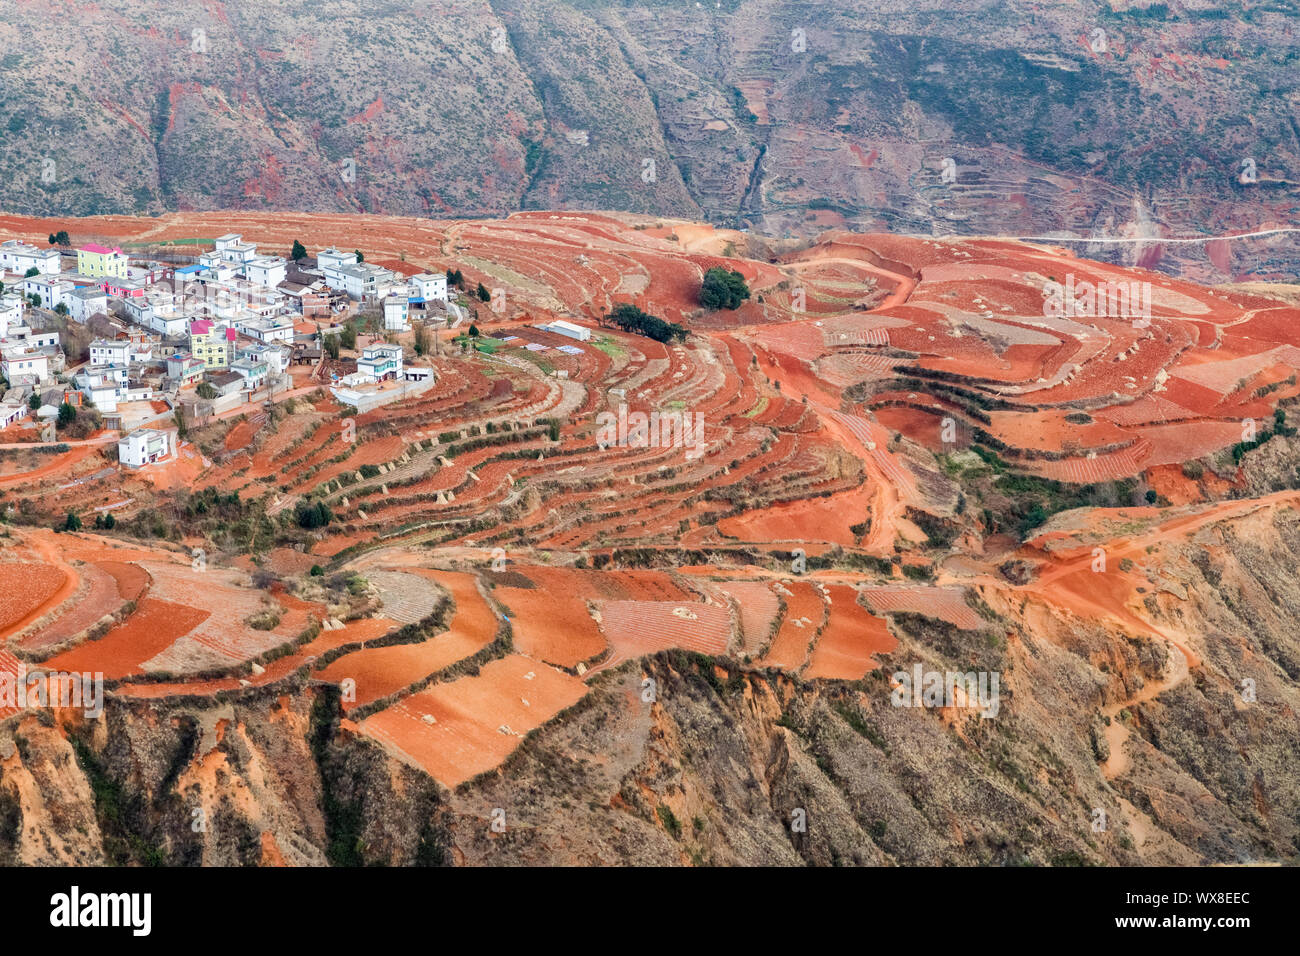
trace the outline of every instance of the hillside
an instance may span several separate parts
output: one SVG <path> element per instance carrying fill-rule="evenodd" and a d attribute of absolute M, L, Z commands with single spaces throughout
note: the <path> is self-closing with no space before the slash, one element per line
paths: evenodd
<path fill-rule="evenodd" d="M 357 365 L 353 347 L 298 368 L 294 387 L 209 414 L 181 403 L 175 457 L 126 468 L 112 430 L 51 444 L 19 421 L 0 444 L 0 688 L 25 670 L 103 676 L 104 711 L 0 703 L 0 859 L 24 863 L 323 864 L 1136 864 L 1291 863 L 1298 853 L 1299 586 L 1292 571 L 1300 550 L 1300 309 L 1261 283 L 1228 289 L 1076 257 L 1054 245 L 829 231 L 806 245 L 681 219 L 559 210 L 480 220 L 225 211 L 67 219 L 0 218 L 0 236 L 41 237 L 53 230 L 182 258 L 232 230 L 268 250 L 336 245 L 409 270 L 464 271 L 464 289 L 500 290 L 501 309 L 463 296 L 478 338 L 437 320 L 421 354 L 414 329 L 387 334 L 406 359 L 432 370 L 424 390 L 384 381 L 389 403 L 347 408 L 334 374 Z M 739 273 L 751 296 L 732 311 L 697 305 L 704 275 L 719 266 Z M 683 328 L 659 340 L 608 317 L 632 304 Z"/>
<path fill-rule="evenodd" d="M 765 0 L 714 3 L 481 0 L 332 4 L 328 16 L 307 0 L 219 0 L 198 10 L 149 0 L 106 0 L 100 3 L 19 3 L 1 11 L 4 208 L 17 213 L 75 215 L 217 208 L 365 212 L 415 216 L 499 215 L 520 209 L 603 208 L 700 219 L 777 236 L 812 236 L 826 228 L 943 234 L 1201 236 L 1295 222 L 1300 151 L 1294 12 L 1280 5 L 1206 2 L 1035 4 Z M 1204 279 L 1277 279 L 1294 272 L 1300 257 L 1294 236 L 1231 247 L 1116 246 L 1090 252 Z"/>

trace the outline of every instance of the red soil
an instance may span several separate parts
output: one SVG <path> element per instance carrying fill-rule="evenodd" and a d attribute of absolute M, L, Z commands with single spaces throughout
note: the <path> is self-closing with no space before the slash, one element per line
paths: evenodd
<path fill-rule="evenodd" d="M 56 596 L 68 597 L 73 587 L 68 580 L 69 575 L 60 568 L 45 563 L 0 563 L 0 633 L 8 633 L 23 626 L 52 607 Z"/>
<path fill-rule="evenodd" d="M 45 665 L 52 669 L 103 672 L 105 679 L 117 679 L 142 673 L 141 665 L 166 649 L 209 617 L 209 612 L 173 602 L 146 597 L 126 622 L 111 630 L 102 639 L 81 644 L 46 661 Z"/>
<path fill-rule="evenodd" d="M 861 679 L 867 672 L 879 666 L 872 656 L 877 653 L 888 653 L 897 646 L 897 641 L 889 631 L 885 620 L 874 616 L 857 602 L 857 590 L 848 586 L 832 586 L 827 589 L 831 600 L 829 619 L 815 645 L 809 665 L 804 673 L 805 677 L 850 680 Z"/>
<path fill-rule="evenodd" d="M 763 666 L 771 666 L 792 672 L 800 671 L 807 659 L 810 645 L 826 618 L 826 605 L 817 589 L 810 582 L 798 581 L 788 585 L 791 595 L 785 597 L 786 609 L 782 624 L 766 655 L 758 662 Z"/>
<path fill-rule="evenodd" d="M 350 677 L 355 681 L 356 702 L 344 702 L 345 711 L 381 699 L 418 682 L 460 660 L 473 655 L 493 641 L 497 628 L 497 618 L 478 591 L 476 577 L 471 574 L 433 571 L 426 569 L 408 569 L 435 580 L 451 592 L 456 607 L 446 631 L 419 643 L 358 650 L 340 657 L 318 673 L 319 678 L 336 683 Z"/>
<path fill-rule="evenodd" d="M 494 597 L 508 608 L 515 648 L 523 654 L 564 667 L 572 667 L 601 653 L 606 647 L 605 639 L 588 611 L 585 596 L 573 592 L 571 582 L 557 587 L 540 586 L 535 589 L 499 586 L 494 591 Z"/>
<path fill-rule="evenodd" d="M 437 685 L 414 694 L 363 721 L 359 729 L 448 787 L 453 787 L 499 765 L 521 742 L 524 735 L 585 696 L 587 686 L 579 679 L 517 654 L 487 663 L 479 675 Z"/>

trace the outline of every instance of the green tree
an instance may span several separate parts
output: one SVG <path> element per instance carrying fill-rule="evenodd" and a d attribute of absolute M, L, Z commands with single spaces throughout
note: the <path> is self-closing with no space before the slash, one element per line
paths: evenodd
<path fill-rule="evenodd" d="M 699 298 L 699 303 L 710 310 L 723 309 L 734 310 L 750 297 L 750 292 L 741 273 L 714 266 L 706 272 L 701 288 Z"/>
<path fill-rule="evenodd" d="M 341 346 L 351 350 L 356 348 L 357 340 L 357 330 L 353 321 L 349 320 L 343 327 L 339 337 Z"/>
<path fill-rule="evenodd" d="M 48 240 L 51 246 L 57 245 L 65 248 L 71 244 L 69 234 L 65 229 L 49 235 Z"/>
<path fill-rule="evenodd" d="M 361 263 L 365 261 L 364 254 L 358 249 L 354 250 L 358 263 Z"/>
<path fill-rule="evenodd" d="M 31 267 L 25 272 L 24 277 L 27 278 L 33 277 L 39 275 L 39 270 L 36 266 Z"/>
<path fill-rule="evenodd" d="M 58 315 L 66 317 L 69 313 L 68 307 L 64 303 L 60 302 L 55 305 L 55 306 L 53 311 Z"/>
<path fill-rule="evenodd" d="M 417 356 L 424 356 L 430 351 L 431 337 L 431 332 L 427 325 L 423 322 L 416 322 L 413 327 L 413 348 Z"/>
<path fill-rule="evenodd" d="M 33 391 L 33 394 L 29 397 L 28 404 L 30 410 L 35 411 L 41 407 L 41 400 L 40 395 Z"/>
<path fill-rule="evenodd" d="M 299 501 L 295 509 L 295 518 L 298 525 L 305 529 L 314 529 L 327 526 L 333 518 L 332 512 L 324 502 L 318 501 L 310 504 L 304 501 Z"/>
<path fill-rule="evenodd" d="M 676 323 L 672 323 L 646 313 L 634 305 L 626 303 L 617 306 L 603 320 L 613 323 L 623 330 L 646 336 L 661 342 L 668 342 L 685 339 L 689 331 L 686 327 Z"/>
<path fill-rule="evenodd" d="M 308 253 L 304 245 L 299 240 L 295 240 L 292 247 L 290 258 L 296 262 L 301 260 L 307 257 Z"/>
<path fill-rule="evenodd" d="M 338 335 L 329 335 L 323 337 L 322 341 L 325 352 L 332 360 L 338 360 L 340 351 L 340 343 Z"/>
<path fill-rule="evenodd" d="M 479 299 L 484 302 L 490 301 L 491 295 L 484 285 L 480 282 L 477 287 L 476 294 Z"/>
<path fill-rule="evenodd" d="M 68 511 L 61 530 L 66 531 L 80 531 L 82 528 L 82 523 L 79 517 L 73 511 Z"/>
<path fill-rule="evenodd" d="M 469 336 L 473 339 L 477 339 L 480 335 L 480 331 L 477 326 L 478 325 L 472 323 L 469 330 Z"/>
<path fill-rule="evenodd" d="M 77 416 L 76 408 L 68 402 L 64 401 L 59 408 L 57 423 L 60 428 L 65 427 L 75 421 Z"/>

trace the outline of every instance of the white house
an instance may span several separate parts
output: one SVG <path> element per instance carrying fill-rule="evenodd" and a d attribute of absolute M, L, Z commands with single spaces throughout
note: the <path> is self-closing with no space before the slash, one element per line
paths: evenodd
<path fill-rule="evenodd" d="M 409 320 L 409 312 L 408 291 L 400 288 L 393 290 L 382 302 L 384 321 L 384 327 L 386 331 L 395 332 L 409 331 L 410 327 Z"/>
<path fill-rule="evenodd" d="M 361 263 L 333 266 L 322 270 L 327 285 L 331 288 L 343 291 L 352 299 L 374 298 L 383 295 L 393 283 L 395 275 L 389 270 L 365 262 Z"/>
<path fill-rule="evenodd" d="M 49 356 L 42 352 L 34 351 L 16 352 L 6 354 L 0 366 L 3 376 L 12 386 L 29 381 L 40 382 L 49 376 Z"/>
<path fill-rule="evenodd" d="M 420 274 L 408 278 L 413 290 L 410 300 L 412 304 L 426 304 L 431 301 L 439 301 L 446 302 L 448 298 L 447 280 L 445 274 Z"/>
<path fill-rule="evenodd" d="M 245 277 L 250 281 L 266 287 L 274 289 L 281 283 L 285 281 L 287 273 L 287 263 L 285 259 L 277 257 L 259 257 L 250 261 L 245 265 L 244 272 Z"/>
<path fill-rule="evenodd" d="M 6 428 L 26 417 L 30 410 L 26 402 L 20 403 L 0 403 L 0 429 Z"/>
<path fill-rule="evenodd" d="M 58 275 L 62 270 L 60 253 L 54 248 L 42 249 L 18 240 L 8 240 L 0 244 L 0 269 L 17 274 L 24 275 L 32 268 L 36 268 L 40 275 Z"/>
<path fill-rule="evenodd" d="M 363 381 L 376 382 L 391 378 L 401 378 L 403 370 L 403 351 L 401 346 L 377 343 L 365 347 L 357 363 L 357 374 Z"/>
<path fill-rule="evenodd" d="M 214 240 L 215 248 L 214 252 L 223 259 L 241 266 L 245 266 L 257 257 L 255 244 L 243 242 L 241 234 L 227 234 Z"/>
<path fill-rule="evenodd" d="M 293 321 L 285 316 L 264 317 L 260 316 L 242 316 L 235 321 L 235 327 L 237 331 L 264 344 L 280 342 L 292 343 L 295 334 Z"/>
<path fill-rule="evenodd" d="M 0 339 L 5 338 L 8 334 L 10 326 L 21 325 L 23 321 L 24 301 L 22 294 L 6 291 L 0 298 Z"/>
<path fill-rule="evenodd" d="M 357 264 L 357 257 L 355 252 L 342 252 L 332 247 L 318 252 L 316 258 L 318 271 L 324 272 L 326 269 L 335 268 L 342 265 L 352 265 Z"/>
<path fill-rule="evenodd" d="M 199 258 L 199 263 L 202 267 L 204 276 L 220 281 L 227 281 L 235 278 L 239 271 L 239 264 L 226 259 L 218 252 L 202 253 Z"/>
<path fill-rule="evenodd" d="M 52 309 L 61 303 L 67 306 L 76 287 L 71 279 L 59 276 L 40 275 L 24 278 L 23 283 L 23 293 L 27 296 L 35 295 L 43 308 Z"/>
<path fill-rule="evenodd" d="M 277 345 L 257 344 L 251 346 L 240 348 L 237 353 L 239 358 L 266 364 L 269 370 L 269 375 L 276 376 L 284 374 L 289 368 L 292 355 L 291 349 Z"/>
<path fill-rule="evenodd" d="M 244 379 L 244 389 L 251 391 L 255 391 L 265 385 L 268 373 L 268 365 L 264 362 L 241 358 L 231 363 L 229 367 L 231 372 L 238 374 Z"/>
<path fill-rule="evenodd" d="M 119 462 L 128 467 L 137 468 L 152 463 L 177 458 L 178 436 L 177 428 L 171 427 L 146 426 L 131 432 L 118 441 L 118 454 Z"/>
<path fill-rule="evenodd" d="M 108 295 L 103 289 L 96 287 L 86 287 L 73 290 L 68 300 L 69 315 L 75 320 L 84 324 L 95 314 L 107 314 L 108 308 Z"/>
<path fill-rule="evenodd" d="M 109 366 L 127 366 L 130 361 L 130 340 L 101 340 L 91 341 L 89 348 L 89 365 L 93 368 Z"/>
<path fill-rule="evenodd" d="M 569 337 L 579 341 L 588 341 L 592 335 L 590 329 L 562 320 L 557 319 L 548 324 L 540 326 L 542 330 L 551 332 Z"/>

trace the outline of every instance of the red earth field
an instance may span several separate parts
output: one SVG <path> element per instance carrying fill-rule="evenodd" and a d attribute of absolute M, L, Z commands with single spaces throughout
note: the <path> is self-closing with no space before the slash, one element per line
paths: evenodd
<path fill-rule="evenodd" d="M 505 289 L 507 309 L 475 313 L 483 335 L 474 349 L 442 330 L 429 363 L 437 378 L 427 391 L 346 419 L 338 402 L 304 376 L 291 410 L 237 414 L 196 427 L 178 462 L 138 474 L 116 465 L 112 432 L 42 454 L 6 446 L 0 459 L 0 487 L 11 518 L 0 570 L 0 660 L 103 673 L 112 696 L 145 700 L 279 693 L 292 686 L 338 686 L 350 727 L 449 788 L 500 766 L 527 734 L 645 655 L 677 650 L 808 681 L 862 681 L 894 655 L 910 652 L 899 615 L 920 615 L 954 631 L 993 631 L 992 603 L 1030 601 L 1156 634 L 1134 609 L 1145 585 L 1127 571 L 1099 588 L 1087 567 L 1093 538 L 1111 540 L 1113 563 L 1232 512 L 1246 479 L 1229 450 L 1300 395 L 1300 309 L 1262 295 L 1209 289 L 1149 271 L 1099 264 L 1050 248 L 996 239 L 940 239 L 828 232 L 815 244 L 752 260 L 721 255 L 732 235 L 697 224 L 608 213 L 525 212 L 500 220 L 449 221 L 277 213 L 181 212 L 150 219 L 107 217 L 72 222 L 0 218 L 0 238 L 34 239 L 56 230 L 128 243 L 240 233 L 267 249 L 352 247 L 404 271 L 462 269 L 468 284 Z M 1129 480 L 1158 504 L 1110 519 L 1061 517 L 1039 538 L 966 499 L 965 475 L 984 469 L 1078 486 Z M 1047 283 L 1148 283 L 1151 315 L 1045 312 Z M 716 264 L 743 273 L 753 294 L 740 310 L 705 312 L 695 300 L 704 271 Z M 612 327 L 601 317 L 628 302 L 692 330 L 683 342 L 662 343 Z M 332 519 L 324 528 L 301 528 L 293 517 L 301 501 L 326 503 Z M 580 341 L 537 327 L 558 317 L 583 325 L 591 336 Z M 220 492 L 226 517 L 188 507 L 203 488 Z M 87 531 L 55 534 L 50 529 L 71 509 Z M 1022 582 L 1001 573 L 1011 558 L 1035 568 Z M 106 510 L 118 519 L 114 531 L 89 530 Z M 1171 647 L 1189 648 L 1183 636 L 1166 629 Z"/>

